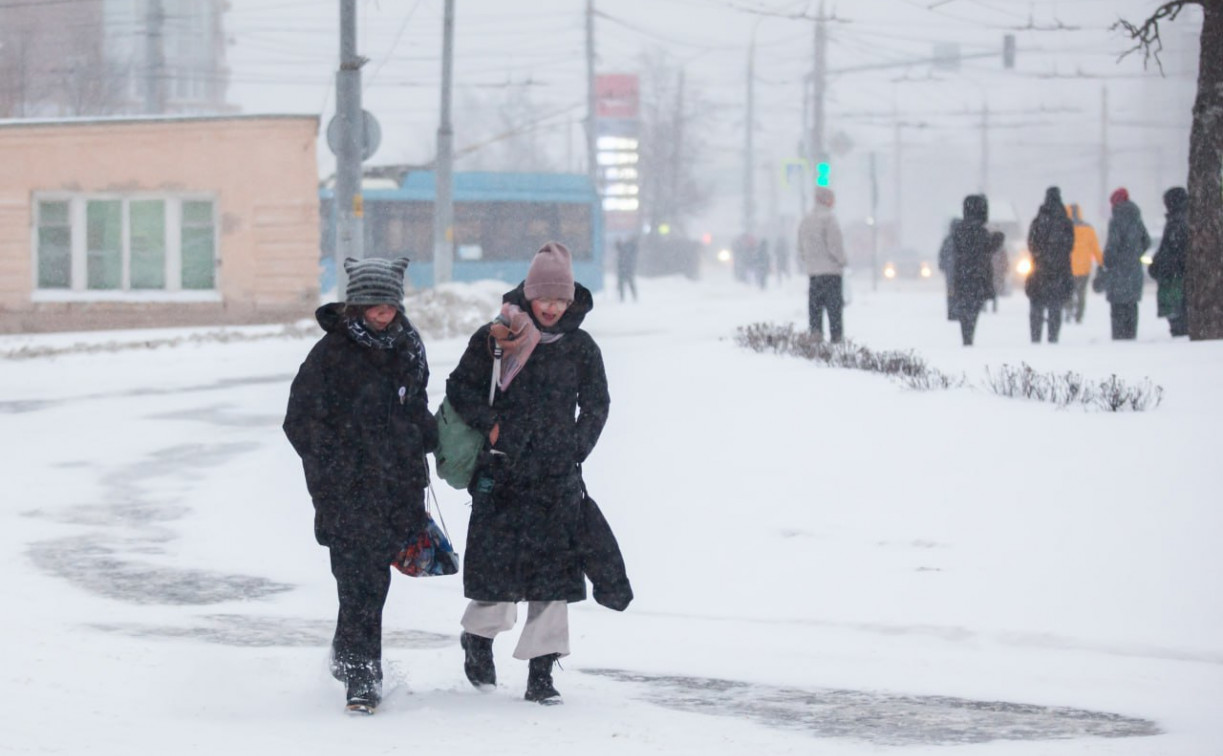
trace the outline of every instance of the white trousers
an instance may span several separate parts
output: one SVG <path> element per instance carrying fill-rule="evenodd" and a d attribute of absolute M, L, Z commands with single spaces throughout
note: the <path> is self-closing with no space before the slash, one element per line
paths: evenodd
<path fill-rule="evenodd" d="M 567 601 L 529 601 L 527 605 L 527 618 L 513 654 L 514 658 L 523 660 L 554 653 L 567 657 L 570 652 Z M 469 604 L 461 620 L 462 627 L 467 633 L 493 639 L 498 633 L 513 629 L 517 619 L 517 604 L 513 602 L 483 602 L 472 600 Z"/>

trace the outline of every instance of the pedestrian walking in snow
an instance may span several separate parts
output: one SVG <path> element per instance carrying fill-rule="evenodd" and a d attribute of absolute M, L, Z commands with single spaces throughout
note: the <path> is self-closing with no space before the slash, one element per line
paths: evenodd
<path fill-rule="evenodd" d="M 1076 323 L 1081 323 L 1084 315 L 1087 289 L 1093 263 L 1098 266 L 1103 266 L 1103 256 L 1094 228 L 1082 219 L 1080 206 L 1074 202 L 1066 206 L 1066 211 L 1073 224 L 1074 234 L 1074 244 L 1071 254 L 1071 271 L 1074 284 L 1071 297 L 1066 308 L 1066 319 L 1072 319 Z"/>
<path fill-rule="evenodd" d="M 977 320 L 984 303 L 995 296 L 992 262 L 994 251 L 1003 244 L 1003 234 L 988 230 L 988 202 L 985 195 L 970 195 L 965 198 L 963 205 L 964 220 L 954 226 L 952 234 L 952 258 L 950 266 L 953 280 L 950 311 L 960 321 L 963 346 L 972 346 Z"/>
<path fill-rule="evenodd" d="M 1074 228 L 1064 209 L 1059 187 L 1048 187 L 1045 199 L 1029 229 L 1028 243 L 1032 260 L 1032 269 L 1025 283 L 1025 291 L 1030 301 L 1029 320 L 1032 343 L 1040 343 L 1044 322 L 1048 323 L 1047 337 L 1049 343 L 1057 343 L 1059 336 L 1063 308 L 1073 289 L 1070 258 L 1074 243 Z"/>
<path fill-rule="evenodd" d="M 1182 187 L 1174 187 L 1166 191 L 1163 198 L 1167 212 L 1164 230 L 1159 247 L 1149 267 L 1149 273 L 1158 282 L 1157 297 L 1158 316 L 1167 318 L 1172 337 L 1188 335 L 1188 321 L 1185 294 L 1185 277 L 1189 240 L 1188 207 L 1189 199 L 1187 191 Z"/>
<path fill-rule="evenodd" d="M 797 236 L 798 255 L 809 278 L 808 306 L 810 332 L 823 336 L 823 313 L 827 311 L 830 339 L 834 344 L 843 341 L 843 275 L 847 262 L 841 229 L 834 213 L 835 195 L 828 187 L 817 187 L 815 191 L 815 204 L 812 210 L 800 223 Z"/>
<path fill-rule="evenodd" d="M 621 302 L 625 301 L 626 288 L 631 292 L 633 301 L 637 301 L 638 295 L 635 280 L 635 273 L 639 249 L 639 238 L 635 234 L 623 239 L 619 239 L 614 243 L 617 254 L 616 262 L 618 295 Z"/>
<path fill-rule="evenodd" d="M 512 656 L 528 662 L 527 700 L 548 704 L 561 702 L 551 676 L 554 663 L 571 652 L 567 602 L 583 600 L 587 594 L 579 543 L 585 492 L 580 466 L 594 448 L 608 416 L 609 394 L 600 348 L 581 325 L 594 306 L 590 290 L 574 281 L 569 250 L 563 244 L 548 242 L 536 253 L 524 282 L 504 296 L 500 317 L 476 331 L 447 382 L 446 397 L 466 423 L 488 437 L 471 483 L 472 507 L 465 553 L 464 592 L 470 602 L 461 620 L 466 676 L 479 689 L 496 685 L 493 639 L 515 626 L 518 602 L 527 602 L 527 618 Z"/>
<path fill-rule="evenodd" d="M 1151 239 L 1143 223 L 1138 206 L 1129 199 L 1128 190 L 1119 187 L 1110 197 L 1112 210 L 1103 257 L 1106 274 L 1106 291 L 1110 307 L 1111 335 L 1114 340 L 1132 340 L 1136 338 L 1138 319 L 1138 305 L 1142 296 L 1144 273 L 1141 257 L 1151 244 Z"/>
<path fill-rule="evenodd" d="M 331 652 L 331 673 L 345 685 L 349 710 L 371 713 L 380 701 L 382 684 L 381 641 L 383 608 L 389 591 L 392 560 L 426 526 L 425 491 L 429 478 L 425 455 L 437 446 L 437 425 L 427 403 L 428 363 L 421 339 L 403 311 L 403 279 L 409 260 L 372 258 L 360 261 L 350 258 L 343 263 L 349 277 L 344 302 L 325 305 L 316 310 L 316 318 L 325 333 L 308 354 L 292 384 L 283 429 L 302 461 L 307 486 L 315 508 L 314 529 L 317 542 L 329 549 L 331 569 L 337 585 L 339 608 Z"/>
<path fill-rule="evenodd" d="M 947 309 L 947 319 L 953 321 L 958 320 L 953 306 L 954 286 L 954 263 L 955 253 L 954 238 L 956 230 L 963 219 L 956 218 L 951 220 L 947 234 L 941 242 L 937 260 L 938 269 L 943 272 L 945 278 Z"/>

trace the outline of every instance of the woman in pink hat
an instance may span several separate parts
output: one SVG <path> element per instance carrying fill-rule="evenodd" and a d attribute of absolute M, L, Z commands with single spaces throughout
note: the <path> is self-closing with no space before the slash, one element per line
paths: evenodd
<path fill-rule="evenodd" d="M 562 243 L 548 242 L 536 253 L 524 282 L 505 295 L 498 320 L 477 330 L 447 383 L 446 397 L 466 423 L 486 435 L 487 441 L 471 483 L 472 509 L 464 558 L 464 592 L 470 603 L 462 619 L 466 676 L 478 689 L 496 686 L 492 638 L 516 625 L 518 602 L 527 602 L 527 618 L 512 656 L 529 662 L 525 699 L 545 704 L 561 703 L 552 679 L 552 665 L 570 652 L 567 603 L 586 598 L 586 586 L 579 544 L 584 489 L 579 466 L 594 448 L 608 416 L 609 397 L 602 355 L 592 336 L 580 327 L 594 305 L 590 291 L 574 281 L 570 252 Z M 495 353 L 500 354 L 499 375 L 494 371 Z"/>

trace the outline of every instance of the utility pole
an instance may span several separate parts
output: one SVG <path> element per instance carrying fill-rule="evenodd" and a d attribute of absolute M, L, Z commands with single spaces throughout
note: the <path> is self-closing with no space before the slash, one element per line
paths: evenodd
<path fill-rule="evenodd" d="M 675 104 L 672 147 L 671 151 L 670 192 L 670 210 L 669 215 L 673 222 L 678 210 L 677 198 L 679 197 L 680 189 L 681 166 L 683 161 L 683 130 L 685 121 L 684 108 L 684 95 L 686 75 L 685 69 L 681 67 L 678 73 L 678 79 Z"/>
<path fill-rule="evenodd" d="M 876 157 L 875 151 L 870 152 L 871 205 L 872 260 L 872 291 L 877 291 L 878 277 L 878 227 L 879 223 L 878 214 L 878 187 Z"/>
<path fill-rule="evenodd" d="M 744 187 L 742 232 L 753 235 L 755 219 L 754 184 L 754 146 L 753 142 L 754 122 L 754 71 L 755 27 L 753 27 L 748 53 L 746 81 L 746 106 L 744 161 Z"/>
<path fill-rule="evenodd" d="M 585 21 L 586 25 L 587 98 L 586 148 L 587 156 L 587 168 L 592 187 L 597 193 L 599 189 L 599 171 L 597 163 L 596 104 L 596 93 L 594 17 L 594 0 L 587 0 Z"/>
<path fill-rule="evenodd" d="M 820 0 L 814 35 L 814 59 L 812 76 L 813 82 L 813 111 L 811 141 L 812 154 L 811 159 L 813 165 L 827 160 L 824 142 L 825 120 L 825 97 L 827 68 L 826 63 L 826 37 L 824 0 Z"/>
<path fill-rule="evenodd" d="M 981 146 L 979 192 L 988 197 L 989 185 L 989 113 L 988 102 L 983 100 L 981 115 Z"/>
<path fill-rule="evenodd" d="M 1098 197 L 1098 218 L 1105 219 L 1110 216 L 1110 209 L 1108 200 L 1109 194 L 1109 138 L 1108 129 L 1109 113 L 1107 85 L 1102 85 L 1101 90 L 1100 150 L 1099 159 L 1099 167 L 1100 189 Z"/>
<path fill-rule="evenodd" d="M 148 0 L 146 14 L 145 63 L 144 112 L 148 114 L 162 114 L 166 108 L 164 27 L 165 15 L 161 0 Z"/>
<path fill-rule="evenodd" d="M 361 194 L 362 166 L 364 147 L 364 117 L 361 100 L 361 68 L 366 61 L 356 53 L 356 17 L 355 0 L 340 0 L 340 63 L 337 78 L 336 113 L 339 136 L 338 140 L 335 194 L 337 221 L 336 266 L 337 294 L 342 298 L 346 289 L 347 277 L 343 264 L 345 257 L 363 259 L 363 199 Z"/>
<path fill-rule="evenodd" d="M 437 153 L 435 169 L 434 256 L 434 286 L 452 281 L 454 249 L 453 218 L 453 130 L 451 122 L 451 105 L 455 0 L 444 1 L 442 80 L 439 126 L 437 132 Z"/>
<path fill-rule="evenodd" d="M 894 161 L 893 181 L 895 213 L 894 228 L 894 243 L 897 248 L 904 247 L 904 240 L 902 232 L 903 218 L 903 174 L 902 170 L 903 162 L 903 138 L 902 131 L 903 125 L 900 119 L 897 102 L 893 99 L 894 139 L 893 157 Z"/>

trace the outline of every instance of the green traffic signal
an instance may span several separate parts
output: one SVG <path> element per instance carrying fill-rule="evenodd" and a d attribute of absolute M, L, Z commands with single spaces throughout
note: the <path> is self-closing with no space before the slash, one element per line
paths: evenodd
<path fill-rule="evenodd" d="M 821 162 L 816 165 L 815 180 L 816 185 L 820 187 L 827 187 L 830 183 L 830 165 L 826 162 Z"/>

